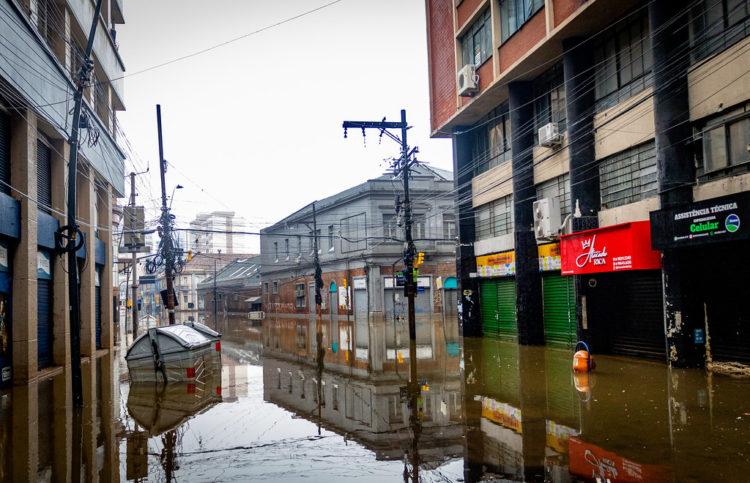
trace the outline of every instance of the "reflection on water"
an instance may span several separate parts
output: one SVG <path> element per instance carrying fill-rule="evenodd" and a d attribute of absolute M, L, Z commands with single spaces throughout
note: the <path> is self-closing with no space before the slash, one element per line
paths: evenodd
<path fill-rule="evenodd" d="M 265 320 L 261 327 L 244 318 L 224 318 L 206 323 L 223 333 L 221 372 L 196 384 L 130 385 L 122 356 L 105 355 L 83 365 L 85 407 L 79 412 L 72 410 L 69 371 L 60 369 L 46 378 L 0 392 L 0 481 L 119 481 L 142 479 L 161 481 L 252 481 L 257 480 L 368 481 L 473 481 L 499 479 L 513 481 L 746 481 L 750 465 L 750 381 L 706 374 L 703 370 L 671 370 L 663 364 L 599 355 L 595 373 L 572 376 L 570 351 L 473 339 L 458 340 L 455 320 L 444 323 L 441 318 L 419 320 L 416 344 L 419 393 L 409 393 L 408 337 L 396 320 L 363 324 L 333 320 L 319 330 L 314 318 Z"/>

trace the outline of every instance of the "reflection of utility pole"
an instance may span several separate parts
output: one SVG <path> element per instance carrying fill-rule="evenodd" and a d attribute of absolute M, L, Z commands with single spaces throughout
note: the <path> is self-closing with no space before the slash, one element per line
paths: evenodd
<path fill-rule="evenodd" d="M 214 262 L 213 288 L 213 305 L 214 321 L 215 329 L 218 325 L 217 314 L 217 283 L 216 279 L 217 273 L 217 261 L 215 257 Z"/>

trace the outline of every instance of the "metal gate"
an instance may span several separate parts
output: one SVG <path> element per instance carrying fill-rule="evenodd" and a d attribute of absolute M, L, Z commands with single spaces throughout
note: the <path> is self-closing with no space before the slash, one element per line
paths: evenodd
<path fill-rule="evenodd" d="M 101 301 L 101 288 L 98 284 L 95 288 L 95 346 L 97 350 L 102 348 L 101 336 L 102 332 Z"/>
<path fill-rule="evenodd" d="M 624 273 L 611 274 L 619 279 L 614 292 L 615 302 L 611 308 L 612 340 L 612 352 L 617 354 L 663 360 L 665 355 L 665 341 L 663 311 L 663 302 L 661 272 L 657 270 L 643 270 Z"/>
<path fill-rule="evenodd" d="M 544 274 L 542 278 L 543 292 L 543 304 L 545 339 L 545 345 L 568 348 L 574 348 L 576 341 L 574 276 L 562 276 L 558 273 Z"/>
<path fill-rule="evenodd" d="M 516 298 L 515 281 L 513 277 L 495 279 L 488 279 L 480 281 L 480 300 L 482 317 L 483 331 L 485 337 L 507 340 L 517 340 Z"/>
<path fill-rule="evenodd" d="M 41 369 L 52 365 L 52 342 L 53 338 L 52 331 L 52 280 L 38 279 L 37 286 L 38 294 L 37 299 L 38 303 L 37 322 L 38 352 L 38 368 Z"/>

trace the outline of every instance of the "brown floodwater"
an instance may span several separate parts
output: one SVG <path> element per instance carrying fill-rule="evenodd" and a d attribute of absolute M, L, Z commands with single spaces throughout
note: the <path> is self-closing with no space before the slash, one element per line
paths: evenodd
<path fill-rule="evenodd" d="M 221 318 L 215 326 L 222 332 L 222 369 L 193 383 L 130 384 L 124 357 L 125 348 L 83 363 L 84 408 L 72 409 L 70 370 L 61 368 L 34 382 L 0 392 L 0 481 L 360 481 L 618 481 L 748 481 L 750 470 L 750 380 L 714 375 L 698 369 L 669 369 L 665 364 L 597 354 L 595 372 L 574 377 L 571 350 L 521 346 L 508 342 L 459 338 L 455 318 L 418 319 L 415 347 L 419 393 L 411 392 L 408 330 L 402 320 L 373 322 L 364 338 L 363 327 L 345 320 L 324 323 L 318 336 L 317 325 L 304 318 L 265 319 L 262 324 L 242 317 Z M 325 357 L 319 365 L 317 355 L 321 346 Z"/>

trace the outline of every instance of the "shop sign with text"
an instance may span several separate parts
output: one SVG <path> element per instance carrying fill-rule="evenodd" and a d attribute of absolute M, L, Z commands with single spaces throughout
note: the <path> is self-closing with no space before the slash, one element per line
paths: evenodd
<path fill-rule="evenodd" d="M 672 476 L 668 467 L 660 465 L 645 465 L 631 460 L 592 444 L 587 443 L 576 437 L 570 435 L 569 442 L 570 473 L 574 475 L 593 479 L 597 481 L 606 481 L 632 483 L 644 482 L 667 482 L 672 481 Z"/>
<path fill-rule="evenodd" d="M 538 246 L 539 268 L 540 271 L 553 271 L 561 269 L 561 262 L 560 243 L 551 243 Z"/>
<path fill-rule="evenodd" d="M 515 274 L 515 262 L 514 251 L 509 251 L 490 255 L 476 257 L 477 273 L 479 277 L 487 277 L 510 276 Z"/>
<path fill-rule="evenodd" d="M 725 196 L 687 205 L 676 209 L 655 211 L 650 213 L 652 236 L 651 244 L 654 249 L 676 248 L 686 246 L 694 246 L 717 242 L 746 239 L 750 239 L 750 230 L 747 225 L 750 221 L 750 192 L 733 195 Z"/>
<path fill-rule="evenodd" d="M 657 269 L 661 268 L 661 254 L 651 248 L 650 223 L 646 221 L 639 221 L 602 228 L 584 231 L 561 237 L 561 273 L 565 275 L 611 272 L 628 270 Z"/>

